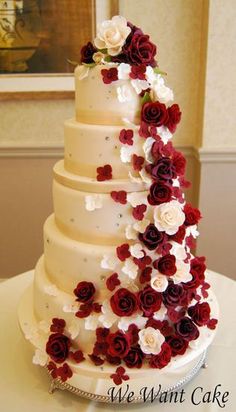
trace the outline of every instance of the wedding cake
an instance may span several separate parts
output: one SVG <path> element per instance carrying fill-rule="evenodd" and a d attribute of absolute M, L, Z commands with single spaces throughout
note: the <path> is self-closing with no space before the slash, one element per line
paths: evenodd
<path fill-rule="evenodd" d="M 118 15 L 98 26 L 97 37 L 81 49 L 81 64 L 75 68 L 75 118 L 65 122 L 65 160 L 57 162 L 54 168 L 53 190 L 54 212 L 46 221 L 44 227 L 44 254 L 37 263 L 33 283 L 23 296 L 19 308 L 19 321 L 25 336 L 34 346 L 33 363 L 46 367 L 53 379 L 92 399 L 108 400 L 110 388 L 130 388 L 138 398 L 144 385 L 152 388 L 158 383 L 164 388 L 170 388 L 190 374 L 199 362 L 214 337 L 218 314 L 217 302 L 205 277 L 205 258 L 194 256 L 192 252 L 198 235 L 197 225 L 201 216 L 200 211 L 185 200 L 184 190 L 190 184 L 184 179 L 186 162 L 182 153 L 173 148 L 171 139 L 181 119 L 180 107 L 174 101 L 173 91 L 165 84 L 165 73 L 159 69 L 156 58 L 156 47 L 142 30 Z"/>

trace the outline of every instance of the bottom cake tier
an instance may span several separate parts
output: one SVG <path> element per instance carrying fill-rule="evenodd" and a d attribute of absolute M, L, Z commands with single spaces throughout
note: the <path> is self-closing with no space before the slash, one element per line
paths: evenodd
<path fill-rule="evenodd" d="M 170 363 L 164 369 L 151 369 L 147 366 L 143 366 L 141 369 L 127 368 L 125 372 L 129 375 L 129 380 L 123 381 L 121 385 L 116 386 L 111 379 L 111 375 L 115 373 L 117 366 L 109 365 L 104 364 L 100 366 L 95 366 L 88 357 L 83 362 L 78 364 L 69 360 L 68 363 L 74 375 L 65 382 L 63 382 L 58 378 L 53 380 L 52 388 L 56 388 L 66 389 L 81 396 L 94 400 L 105 402 L 116 402 L 123 403 L 128 402 L 128 397 L 132 398 L 132 402 L 138 402 L 151 401 L 153 397 L 157 399 L 163 393 L 175 391 L 192 379 L 202 366 L 204 362 L 206 350 L 211 343 L 215 334 L 215 330 L 207 330 L 203 338 L 199 340 L 195 346 L 189 347 L 184 355 L 172 358 Z M 37 320 L 33 311 L 33 284 L 25 292 L 21 299 L 18 310 L 18 317 L 21 329 L 25 337 L 31 344 L 32 349 L 41 352 L 45 351 L 45 334 L 42 323 Z M 211 303 L 212 314 L 218 317 L 219 308 L 214 293 L 210 290 L 208 299 Z M 35 362 L 35 354 L 32 362 L 40 364 L 40 358 Z M 46 365 L 42 360 L 41 366 Z"/>

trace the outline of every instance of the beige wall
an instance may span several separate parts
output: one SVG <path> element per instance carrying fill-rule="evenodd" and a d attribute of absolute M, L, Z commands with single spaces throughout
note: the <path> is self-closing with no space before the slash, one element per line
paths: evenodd
<path fill-rule="evenodd" d="M 200 227 L 201 231 L 197 252 L 208 256 L 209 267 L 232 277 L 236 276 L 230 247 L 234 244 L 233 234 L 236 230 L 234 216 L 235 204 L 234 175 L 236 159 L 236 141 L 233 128 L 235 116 L 235 42 L 235 0 L 148 0 L 144 6 L 143 0 L 119 0 L 120 12 L 134 23 L 141 26 L 158 46 L 159 66 L 168 73 L 167 82 L 174 90 L 176 100 L 183 111 L 183 119 L 175 137 L 176 147 L 183 147 L 188 160 L 188 177 L 193 183 L 188 195 L 189 199 L 201 209 L 204 219 Z M 13 275 L 34 266 L 36 260 L 42 251 L 42 225 L 47 215 L 52 212 L 51 191 L 51 171 L 53 163 L 62 155 L 63 133 L 63 121 L 73 115 L 74 103 L 69 100 L 50 101 L 0 102 L 0 181 L 1 193 L 0 212 L 2 241 L 0 248 L 0 276 L 5 277 Z M 221 236 L 214 236 L 217 223 L 217 231 Z"/>

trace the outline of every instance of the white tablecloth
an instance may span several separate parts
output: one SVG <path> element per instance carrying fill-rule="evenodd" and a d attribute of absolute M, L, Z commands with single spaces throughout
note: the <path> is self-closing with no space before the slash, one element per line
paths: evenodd
<path fill-rule="evenodd" d="M 57 391 L 52 395 L 48 393 L 49 380 L 45 370 L 32 364 L 32 353 L 28 343 L 22 338 L 17 319 L 17 305 L 22 292 L 32 280 L 33 272 L 31 271 L 0 283 L 0 370 L 0 412 L 7 412 L 85 412 L 122 410 L 123 411 L 165 411 L 184 412 L 194 411 L 199 412 L 212 411 L 217 412 L 221 410 L 236 412 L 235 386 L 236 376 L 235 354 L 236 350 L 235 340 L 236 330 L 235 307 L 236 285 L 234 281 L 219 274 L 209 271 L 208 279 L 211 283 L 219 301 L 221 313 L 217 335 L 207 355 L 208 368 L 201 371 L 185 388 L 184 403 L 161 403 L 157 402 L 137 405 L 111 405 L 101 404 L 85 400 L 67 392 Z M 220 385 L 221 394 L 227 391 L 229 392 L 229 399 L 224 408 L 220 407 L 217 402 L 204 403 L 194 406 L 191 401 L 191 394 L 196 387 L 203 387 L 204 392 L 211 391 L 213 396 L 215 385 Z M 202 400 L 200 395 L 196 397 L 196 401 Z"/>

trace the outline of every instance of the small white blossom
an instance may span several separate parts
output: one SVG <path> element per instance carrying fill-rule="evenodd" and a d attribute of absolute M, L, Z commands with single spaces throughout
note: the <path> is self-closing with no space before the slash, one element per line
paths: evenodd
<path fill-rule="evenodd" d="M 137 238 L 137 231 L 133 228 L 134 227 L 130 224 L 126 226 L 125 230 L 125 234 L 126 238 L 130 240 L 133 239 L 131 240 L 136 240 Z"/>
<path fill-rule="evenodd" d="M 177 201 L 173 200 L 169 202 L 161 204 L 162 205 L 155 206 L 154 211 L 154 219 L 155 225 L 159 231 L 165 231 L 166 234 L 171 235 L 175 234 L 178 230 L 180 226 L 184 223 L 185 219 L 185 215 L 182 209 L 181 204 Z"/>
<path fill-rule="evenodd" d="M 189 263 L 185 263 L 181 260 L 177 260 L 176 263 L 176 268 L 177 268 L 176 272 L 171 278 L 175 284 L 177 284 L 182 283 L 180 282 L 186 283 L 192 280 L 192 276 L 190 272 L 190 265 Z"/>
<path fill-rule="evenodd" d="M 131 85 L 132 85 L 136 93 L 139 94 L 144 90 L 148 89 L 149 87 L 149 85 L 147 81 L 145 80 L 136 79 L 132 79 L 131 81 Z"/>
<path fill-rule="evenodd" d="M 150 221 L 147 219 L 142 219 L 144 220 L 135 222 L 133 226 L 136 231 L 137 229 L 137 232 L 144 233 L 147 226 L 149 225 Z"/>
<path fill-rule="evenodd" d="M 98 209 L 102 208 L 103 204 L 102 203 L 102 196 L 99 194 L 95 194 L 93 195 L 89 195 L 85 196 L 85 206 L 86 210 L 91 211 L 95 211 L 93 210 Z"/>
<path fill-rule="evenodd" d="M 121 102 L 122 103 L 131 101 L 133 96 L 131 86 L 124 84 L 124 85 L 117 87 L 117 95 L 119 102 Z"/>
<path fill-rule="evenodd" d="M 107 254 L 103 255 L 103 258 L 101 262 L 101 268 L 106 269 L 114 270 L 119 263 L 119 261 L 115 254 Z"/>
<path fill-rule="evenodd" d="M 125 163 L 130 163 L 131 161 L 132 156 L 134 152 L 133 150 L 134 150 L 132 146 L 122 146 L 120 150 L 120 157 L 122 162 Z"/>
<path fill-rule="evenodd" d="M 33 364 L 43 366 L 47 365 L 48 357 L 47 353 L 39 349 L 36 349 L 35 353 L 32 360 Z"/>
<path fill-rule="evenodd" d="M 85 323 L 85 329 L 88 330 L 96 330 L 98 326 L 99 320 L 99 318 L 100 314 L 96 313 L 92 313 L 92 314 L 87 317 L 86 316 Z"/>
<path fill-rule="evenodd" d="M 130 246 L 130 252 L 133 257 L 138 258 L 138 259 L 143 257 L 144 256 L 143 247 L 140 243 L 136 243 L 136 244 Z"/>
<path fill-rule="evenodd" d="M 146 69 L 146 73 L 145 71 L 146 78 L 150 85 L 152 85 L 156 78 L 156 75 L 152 67 L 151 66 L 147 66 Z"/>
<path fill-rule="evenodd" d="M 169 101 L 173 101 L 174 97 L 173 92 L 171 89 L 166 86 L 165 85 L 164 80 L 159 73 L 156 77 L 155 81 L 152 83 L 152 87 L 151 94 L 153 98 L 153 100 L 157 100 L 162 103 L 168 103 Z"/>
<path fill-rule="evenodd" d="M 84 65 L 79 65 L 81 66 L 78 66 L 76 70 L 76 74 L 79 80 L 82 80 L 88 76 L 90 68 L 89 67 Z"/>
<path fill-rule="evenodd" d="M 95 52 L 92 57 L 94 62 L 97 64 L 101 63 L 102 62 L 103 62 L 104 57 L 105 57 L 103 53 L 101 52 Z"/>
<path fill-rule="evenodd" d="M 141 178 L 139 177 L 133 176 L 131 172 L 129 170 L 128 174 L 131 181 L 139 184 L 143 184 L 143 182 Z"/>
<path fill-rule="evenodd" d="M 138 334 L 139 336 L 139 340 L 138 342 L 143 353 L 148 354 L 157 354 L 161 351 L 161 347 L 165 340 L 164 336 L 162 335 L 160 331 L 151 327 L 147 327 L 147 328 L 140 330 Z"/>
<path fill-rule="evenodd" d="M 50 285 L 44 286 L 44 289 L 45 293 L 51 296 L 58 296 L 59 291 L 57 287 L 58 286 L 51 284 L 53 285 Z"/>
<path fill-rule="evenodd" d="M 129 64 L 125 63 L 120 63 L 118 66 L 118 79 L 121 80 L 127 80 L 129 79 L 129 75 L 131 71 L 131 66 Z"/>
<path fill-rule="evenodd" d="M 172 135 L 168 128 L 165 126 L 159 126 L 161 127 L 157 127 L 157 133 L 161 138 L 164 144 L 167 144 L 168 142 L 172 137 Z"/>
<path fill-rule="evenodd" d="M 143 317 L 141 314 L 137 314 L 127 317 L 122 317 L 118 323 L 118 328 L 125 332 L 126 331 L 127 331 L 130 325 L 133 324 L 134 324 L 140 329 L 144 328 L 147 321 L 147 318 Z"/>
<path fill-rule="evenodd" d="M 153 277 L 152 276 L 151 283 L 151 287 L 158 292 L 162 292 L 165 291 L 168 285 L 168 281 L 166 276 L 159 274 L 158 274 Z"/>
<path fill-rule="evenodd" d="M 145 168 L 142 168 L 140 172 L 139 170 L 139 175 L 140 175 L 143 182 L 147 184 L 151 185 L 152 181 L 152 180 L 149 173 L 146 172 Z"/>
<path fill-rule="evenodd" d="M 125 263 L 123 267 L 122 268 L 122 272 L 128 276 L 132 279 L 135 279 L 137 277 L 138 271 L 138 267 L 133 261 L 131 258 L 129 258 L 125 260 Z"/>
<path fill-rule="evenodd" d="M 163 321 L 165 319 L 167 312 L 167 307 L 166 309 L 165 305 L 162 304 L 160 309 L 156 312 L 153 313 L 153 317 L 156 321 L 157 320 Z"/>
<path fill-rule="evenodd" d="M 137 205 L 146 204 L 147 204 L 147 197 L 145 192 L 132 192 L 127 194 L 127 200 L 131 205 L 132 207 L 136 207 Z"/>
<path fill-rule="evenodd" d="M 186 236 L 192 235 L 194 237 L 192 238 L 197 238 L 199 235 L 199 231 L 197 229 L 197 225 L 191 225 L 193 226 L 188 226 L 186 229 Z"/>
<path fill-rule="evenodd" d="M 171 250 L 171 254 L 175 256 L 177 260 L 185 260 L 187 258 L 187 254 L 184 246 L 180 245 L 178 242 L 171 241 L 170 243 L 172 246 Z"/>
<path fill-rule="evenodd" d="M 136 285 L 134 280 L 129 277 L 125 274 L 121 272 L 119 274 L 119 279 L 121 283 L 120 286 L 125 288 L 134 293 L 138 292 L 139 291 L 139 287 Z"/>
<path fill-rule="evenodd" d="M 78 320 L 77 318 L 72 320 L 68 327 L 68 331 L 71 337 L 71 339 L 75 339 L 79 335 L 80 329 Z"/>
<path fill-rule="evenodd" d="M 78 307 L 75 303 L 73 304 L 65 304 L 63 307 L 63 312 L 68 313 L 76 313 L 78 311 Z"/>
<path fill-rule="evenodd" d="M 105 300 L 103 303 L 101 310 L 102 310 L 102 314 L 99 315 L 99 320 L 104 327 L 109 328 L 119 319 L 113 312 L 110 306 L 110 304 L 108 300 Z"/>
<path fill-rule="evenodd" d="M 153 144 L 155 141 L 156 140 L 151 137 L 148 137 L 145 141 L 143 145 L 143 149 L 146 161 L 150 163 L 154 162 L 153 161 L 153 158 L 151 153 L 151 149 Z"/>

